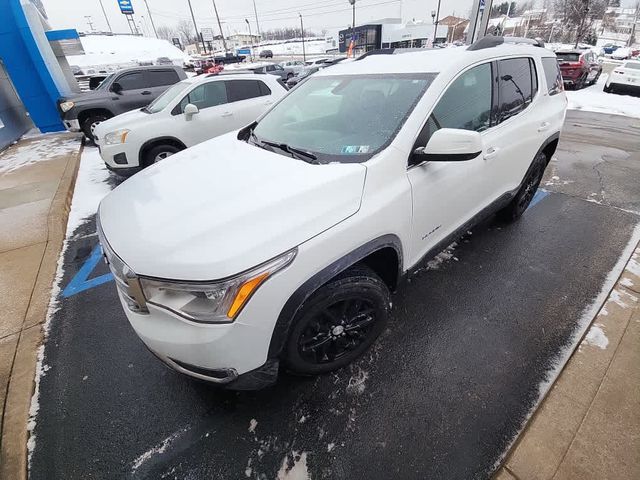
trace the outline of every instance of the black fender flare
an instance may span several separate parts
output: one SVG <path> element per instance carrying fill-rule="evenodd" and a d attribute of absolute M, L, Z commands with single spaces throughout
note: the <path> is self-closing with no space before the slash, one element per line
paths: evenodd
<path fill-rule="evenodd" d="M 268 359 L 274 359 L 279 358 L 288 337 L 292 322 L 300 306 L 319 288 L 337 275 L 365 258 L 369 255 L 384 248 L 394 248 L 398 258 L 398 280 L 403 276 L 403 255 L 402 244 L 399 237 L 394 234 L 387 234 L 367 242 L 321 270 L 304 282 L 287 300 L 279 315 L 271 337 L 268 354 Z"/>
<path fill-rule="evenodd" d="M 157 143 L 168 142 L 180 144 L 183 149 L 187 148 L 182 141 L 175 137 L 171 136 L 162 136 L 160 137 L 156 137 L 146 141 L 140 148 L 138 154 L 139 165 L 143 165 L 143 152 L 151 145 Z"/>

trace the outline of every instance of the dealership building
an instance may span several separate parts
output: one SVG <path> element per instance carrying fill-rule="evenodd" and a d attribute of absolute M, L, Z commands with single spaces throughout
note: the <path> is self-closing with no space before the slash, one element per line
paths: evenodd
<path fill-rule="evenodd" d="M 431 46 L 434 42 L 435 25 L 421 22 L 408 22 L 403 24 L 400 19 L 389 18 L 371 22 L 365 25 L 359 25 L 354 28 L 345 29 L 338 32 L 339 44 L 339 50 L 342 54 L 348 51 L 352 38 L 354 39 L 354 50 L 357 55 L 371 50 L 383 48 L 417 48 Z M 434 43 L 443 43 L 447 41 L 449 27 L 445 25 L 438 25 Z"/>
<path fill-rule="evenodd" d="M 51 132 L 64 130 L 57 108 L 57 102 L 60 97 L 78 90 L 78 86 L 64 55 L 84 53 L 76 30 L 52 30 L 48 23 L 46 13 L 40 0 L 0 0 L 0 7 L 0 94 L 0 150 L 9 145 L 34 126 L 42 132 Z"/>

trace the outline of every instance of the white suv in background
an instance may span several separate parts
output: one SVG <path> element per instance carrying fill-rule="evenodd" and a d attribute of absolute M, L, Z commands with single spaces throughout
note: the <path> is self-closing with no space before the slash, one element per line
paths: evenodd
<path fill-rule="evenodd" d="M 617 89 L 622 90 L 634 91 L 637 93 L 640 89 L 640 61 L 627 60 L 621 65 L 615 67 L 615 68 L 610 74 L 603 89 L 606 92 L 612 92 Z"/>
<path fill-rule="evenodd" d="M 99 237 L 128 319 L 140 338 L 157 357 L 179 372 L 233 388 L 257 388 L 274 381 L 280 366 L 300 374 L 318 374 L 341 368 L 365 352 L 383 330 L 391 308 L 390 294 L 405 276 L 481 220 L 496 212 L 506 221 L 518 220 L 530 203 L 558 143 L 567 103 L 555 53 L 533 45 L 504 44 L 502 37 L 487 37 L 466 48 L 387 54 L 370 53 L 353 62 L 324 69 L 301 84 L 252 125 L 188 149 L 121 184 L 101 202 L 98 218 Z"/>
<path fill-rule="evenodd" d="M 287 93 L 286 88 L 273 75 L 235 74 L 208 75 L 187 79 L 172 86 L 147 107 L 122 114 L 100 123 L 94 130 L 94 135 L 102 157 L 108 168 L 123 175 L 129 175 L 180 151 L 214 137 L 249 124 Z"/>

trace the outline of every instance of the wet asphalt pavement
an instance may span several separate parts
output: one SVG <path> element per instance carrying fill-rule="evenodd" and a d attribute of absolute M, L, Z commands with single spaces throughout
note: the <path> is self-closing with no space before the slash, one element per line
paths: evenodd
<path fill-rule="evenodd" d="M 543 187 L 550 191 L 513 226 L 487 221 L 458 242 L 449 259 L 435 269 L 422 270 L 393 297 L 394 311 L 387 331 L 359 362 L 337 373 L 315 378 L 296 378 L 282 375 L 277 385 L 261 392 L 224 392 L 167 370 L 144 348 L 125 319 L 112 281 L 61 300 L 60 309 L 53 318 L 44 361 L 50 368 L 42 379 L 31 480 L 104 478 L 255 479 L 289 478 L 306 463 L 310 479 L 486 479 L 537 401 L 540 385 L 560 352 L 568 347 L 584 309 L 590 305 L 629 240 L 640 213 L 640 120 L 570 111 L 560 147 L 546 174 Z M 97 242 L 94 219 L 77 231 L 65 255 L 64 289 L 87 260 Z M 90 277 L 106 273 L 106 267 L 100 262 Z M 283 478 L 283 464 L 296 468 Z"/>

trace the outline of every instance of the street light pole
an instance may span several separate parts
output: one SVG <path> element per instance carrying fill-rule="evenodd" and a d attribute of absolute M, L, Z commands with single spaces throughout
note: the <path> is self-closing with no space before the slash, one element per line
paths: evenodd
<path fill-rule="evenodd" d="M 223 47 L 225 51 L 225 55 L 227 52 L 227 46 L 224 34 L 222 28 L 216 5 L 215 0 L 212 0 L 213 6 L 220 32 L 221 38 L 222 36 Z"/>
<path fill-rule="evenodd" d="M 438 4 L 434 23 L 434 31 L 433 44 L 435 44 L 436 43 L 437 31 L 439 20 L 439 13 L 441 4 L 441 0 L 438 0 Z"/>
<path fill-rule="evenodd" d="M 148 5 L 147 0 L 144 0 L 145 5 L 148 12 L 149 17 L 153 30 L 155 37 L 158 38 L 158 35 L 156 29 L 151 12 Z"/>
<path fill-rule="evenodd" d="M 194 14 L 191 3 L 191 0 L 187 0 L 189 7 L 196 34 L 196 45 L 199 38 L 202 44 L 204 54 L 206 55 L 207 51 L 206 46 L 204 40 L 200 34 L 199 34 Z"/>
<path fill-rule="evenodd" d="M 350 47 L 348 50 L 348 55 L 349 57 L 349 53 L 353 54 L 353 50 L 355 47 L 355 6 L 356 0 L 349 0 L 349 2 L 352 6 L 352 21 L 351 34 Z"/>
<path fill-rule="evenodd" d="M 253 40 L 251 32 L 250 21 L 249 23 L 248 19 L 245 19 L 246 24 L 247 23 L 249 31 L 250 43 L 251 43 L 250 48 L 250 57 L 252 62 L 254 61 L 253 52 Z"/>
<path fill-rule="evenodd" d="M 305 37 L 304 33 L 303 20 L 302 14 L 299 13 L 301 29 L 302 40 L 303 56 L 303 61 L 306 62 L 305 42 Z"/>
<path fill-rule="evenodd" d="M 99 0 L 100 5 L 106 22 L 110 32 L 113 33 L 113 31 L 109 21 L 105 10 L 103 5 L 102 0 Z"/>

